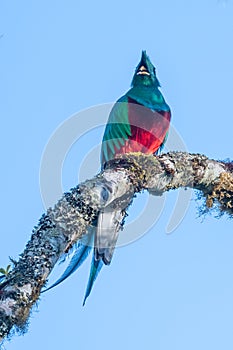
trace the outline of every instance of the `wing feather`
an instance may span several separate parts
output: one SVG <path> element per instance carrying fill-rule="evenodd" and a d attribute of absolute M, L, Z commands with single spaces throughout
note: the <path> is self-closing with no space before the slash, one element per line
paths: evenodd
<path fill-rule="evenodd" d="M 113 158 L 115 154 L 116 149 L 120 149 L 124 144 L 127 139 L 131 136 L 131 130 L 128 117 L 128 100 L 127 96 L 123 96 L 123 97 L 119 99 L 113 107 L 110 113 L 103 138 L 102 144 L 101 155 L 101 161 L 102 167 L 105 162 Z"/>

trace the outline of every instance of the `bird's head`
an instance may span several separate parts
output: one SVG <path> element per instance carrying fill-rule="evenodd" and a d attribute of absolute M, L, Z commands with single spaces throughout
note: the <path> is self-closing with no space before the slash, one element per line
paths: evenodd
<path fill-rule="evenodd" d="M 140 85 L 149 86 L 159 87 L 161 85 L 160 84 L 156 76 L 156 72 L 155 67 L 154 67 L 146 53 L 146 51 L 142 51 L 142 54 L 141 59 L 135 71 L 132 82 L 132 86 L 136 86 Z"/>

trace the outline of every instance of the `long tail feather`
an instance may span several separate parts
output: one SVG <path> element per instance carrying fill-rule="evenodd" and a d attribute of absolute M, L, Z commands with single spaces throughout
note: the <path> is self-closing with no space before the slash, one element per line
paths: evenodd
<path fill-rule="evenodd" d="M 87 287 L 83 303 L 84 307 L 87 298 L 90 294 L 95 281 L 100 271 L 104 264 L 108 266 L 111 262 L 113 254 L 118 237 L 121 224 L 125 214 L 122 210 L 115 211 L 110 208 L 106 208 L 101 212 L 99 213 L 96 233 L 95 236 L 95 244 L 91 266 L 91 268 Z"/>
<path fill-rule="evenodd" d="M 84 307 L 86 300 L 90 294 L 94 283 L 103 265 L 103 263 L 102 259 L 98 260 L 95 259 L 95 253 L 93 253 L 93 257 L 92 260 L 90 273 L 88 282 L 84 299 L 83 304 Z"/>
<path fill-rule="evenodd" d="M 78 247 L 73 256 L 69 264 L 64 272 L 60 278 L 54 283 L 49 287 L 43 291 L 41 292 L 45 292 L 53 288 L 58 285 L 66 279 L 79 268 L 86 259 L 88 256 L 92 248 L 92 245 L 95 228 L 92 228 L 92 232 L 90 232 L 78 243 Z"/>
<path fill-rule="evenodd" d="M 114 210 L 107 207 L 103 211 L 99 213 L 97 229 L 95 239 L 95 254 L 96 260 L 102 259 L 105 264 L 108 265 L 111 263 L 112 258 L 119 235 L 119 231 L 121 227 L 121 224 L 124 218 L 125 214 L 122 210 Z"/>

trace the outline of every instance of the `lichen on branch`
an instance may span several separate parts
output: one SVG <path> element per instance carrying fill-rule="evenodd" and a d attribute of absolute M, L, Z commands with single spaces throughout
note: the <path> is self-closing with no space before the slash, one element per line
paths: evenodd
<path fill-rule="evenodd" d="M 88 228 L 97 218 L 100 210 L 110 204 L 116 206 L 126 199 L 133 198 L 135 193 L 144 189 L 148 190 L 150 194 L 158 196 L 169 190 L 184 187 L 189 187 L 200 190 L 206 199 L 206 208 L 211 209 L 216 202 L 220 211 L 233 215 L 233 167 L 231 162 L 222 162 L 209 159 L 204 155 L 181 152 L 172 152 L 156 156 L 135 153 L 121 155 L 117 158 L 108 162 L 103 171 L 92 179 L 86 181 L 65 193 L 59 201 L 43 215 L 34 229 L 31 238 L 19 259 L 1 281 L 0 286 L 0 341 L 10 334 L 13 329 L 22 329 L 27 321 L 32 307 L 39 298 L 41 290 L 54 266 L 63 254 L 67 253 L 78 240 L 86 233 Z"/>

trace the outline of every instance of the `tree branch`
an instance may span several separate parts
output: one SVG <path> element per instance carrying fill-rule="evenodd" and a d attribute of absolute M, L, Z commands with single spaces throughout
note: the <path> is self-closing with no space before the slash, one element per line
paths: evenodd
<path fill-rule="evenodd" d="M 107 163 L 104 171 L 92 179 L 88 180 L 64 194 L 54 207 L 41 217 L 38 224 L 34 229 L 30 240 L 27 245 L 18 262 L 14 262 L 14 266 L 12 270 L 0 285 L 0 341 L 14 329 L 18 330 L 23 329 L 29 316 L 33 304 L 38 300 L 41 289 L 45 284 L 49 274 L 60 257 L 70 249 L 80 237 L 86 233 L 88 227 L 97 216 L 100 209 L 110 205 L 114 207 L 126 200 L 127 204 L 133 197 L 134 193 L 139 192 L 143 189 L 147 189 L 152 194 L 158 196 L 169 190 L 184 187 L 190 187 L 200 190 L 206 199 L 206 207 L 211 209 L 216 202 L 220 211 L 233 215 L 233 164 L 211 160 L 203 155 L 180 152 L 171 152 L 160 156 L 156 156 L 133 153 L 119 157 Z"/>

